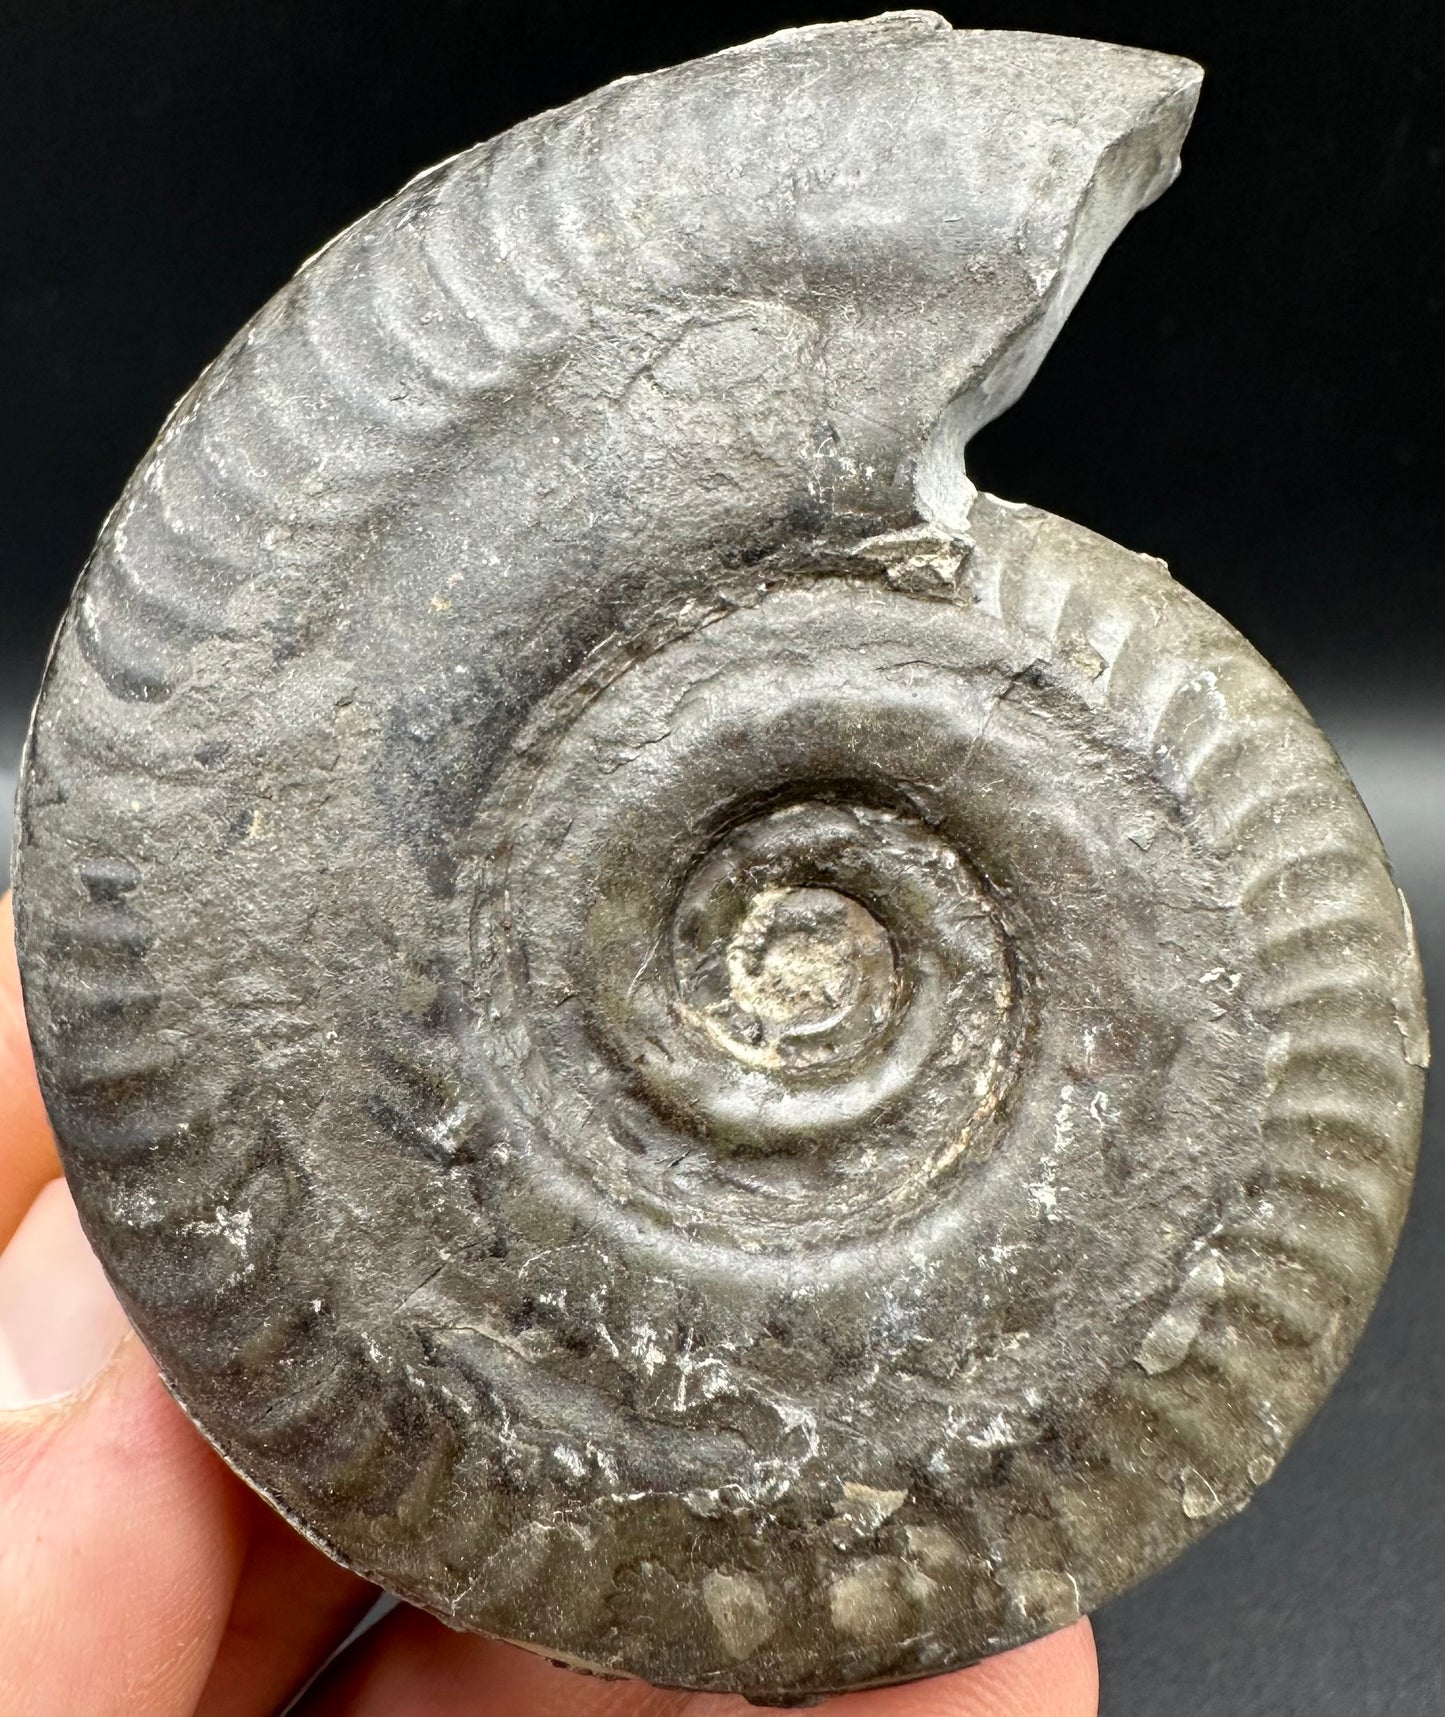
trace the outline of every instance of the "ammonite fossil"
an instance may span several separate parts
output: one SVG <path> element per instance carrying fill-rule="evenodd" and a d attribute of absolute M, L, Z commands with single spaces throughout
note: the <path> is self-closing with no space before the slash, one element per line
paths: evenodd
<path fill-rule="evenodd" d="M 1344 1363 L 1387 1264 L 1409 1191 L 1425 1057 L 1420 978 L 1406 912 L 1371 824 L 1327 743 L 1268 665 L 1160 565 L 1032 508 L 975 493 L 962 464 L 968 435 L 1018 395 L 1110 239 L 1172 177 L 1199 78 L 1186 61 L 1092 42 L 964 30 L 909 13 L 782 36 L 604 90 L 429 171 L 311 260 L 182 400 L 106 526 L 55 648 L 33 730 L 19 818 L 19 936 L 40 1073 L 86 1228 L 174 1392 L 229 1461 L 330 1553 L 442 1617 L 598 1670 L 779 1702 L 946 1670 L 1063 1624 L 1164 1562 L 1263 1482 Z"/>

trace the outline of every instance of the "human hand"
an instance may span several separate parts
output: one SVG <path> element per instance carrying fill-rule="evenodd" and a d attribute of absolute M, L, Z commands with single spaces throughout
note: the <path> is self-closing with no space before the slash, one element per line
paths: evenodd
<path fill-rule="evenodd" d="M 34 1075 L 20 1003 L 8 897 L 0 901 L 0 1710 L 8 1717 L 274 1717 L 367 1612 L 377 1590 L 312 1548 L 222 1464 L 174 1404 L 127 1323 L 83 1237 L 59 1167 Z M 333 1664 L 300 1705 L 306 1717 L 740 1717 L 755 1710 L 737 1698 L 658 1691 L 637 1683 L 585 1679 L 515 1647 L 454 1632 L 405 1606 L 391 1613 Z M 844 1717 L 1096 1717 L 1097 1677 L 1090 1625 L 1084 1622 L 947 1678 L 845 1697 L 826 1709 Z"/>

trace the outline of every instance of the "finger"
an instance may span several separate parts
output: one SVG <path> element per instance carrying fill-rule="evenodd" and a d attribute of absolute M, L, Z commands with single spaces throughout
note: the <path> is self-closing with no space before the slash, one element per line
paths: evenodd
<path fill-rule="evenodd" d="M 0 1261 L 0 1711 L 47 1717 L 190 1717 L 219 1642 L 244 1553 L 245 1531 L 239 1485 L 196 1435 L 162 1387 L 153 1366 L 126 1324 L 85 1241 L 63 1180 L 43 1189 Z"/>
<path fill-rule="evenodd" d="M 4 1248 L 45 1182 L 61 1172 L 35 1074 L 21 1000 L 10 895 L 0 896 L 0 1249 Z"/>
<path fill-rule="evenodd" d="M 757 1717 L 757 1709 L 740 1698 L 661 1691 L 636 1683 L 585 1678 L 512 1646 L 452 1632 L 416 1611 L 396 1611 L 350 1650 L 302 1704 L 303 1717 Z M 837 1717 L 1097 1717 L 1098 1683 L 1091 1631 L 1087 1621 L 955 1674 L 912 1685 L 849 1695 L 825 1707 Z"/>
<path fill-rule="evenodd" d="M 375 1586 L 337 1565 L 309 1544 L 259 1497 L 247 1496 L 253 1521 L 249 1550 L 227 1627 L 194 1717 L 269 1717 L 280 1709 L 348 1635 L 379 1595 Z"/>
<path fill-rule="evenodd" d="M 250 1515 L 249 1550 L 225 1632 L 197 1711 L 197 1717 L 242 1717 L 278 1709 L 346 1635 L 374 1598 L 375 1588 L 336 1566 L 300 1539 L 268 1506 L 245 1492 L 241 1502 Z M 21 1003 L 10 898 L 0 899 L 0 1248 L 7 1241 L 43 1184 L 60 1172 L 33 1067 Z M 0 1337 L 0 1399 L 4 1390 L 5 1348 Z M 51 1392 L 38 1372 L 31 1381 L 43 1393 Z M 33 1354 L 33 1363 L 44 1364 L 45 1354 Z M 106 1355 L 91 1355 L 97 1366 Z"/>

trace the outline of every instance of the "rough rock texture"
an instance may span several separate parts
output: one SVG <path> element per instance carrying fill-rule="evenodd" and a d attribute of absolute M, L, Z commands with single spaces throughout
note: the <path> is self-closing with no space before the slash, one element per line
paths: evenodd
<path fill-rule="evenodd" d="M 108 523 L 60 636 L 31 741 L 18 837 L 19 938 L 41 1075 L 86 1227 L 175 1393 L 231 1462 L 331 1553 L 439 1615 L 598 1669 L 780 1702 L 948 1669 L 1060 1625 L 1159 1565 L 1262 1483 L 1343 1364 L 1387 1264 L 1409 1188 L 1425 1055 L 1419 976 L 1406 915 L 1373 830 L 1331 751 L 1286 687 L 1232 630 L 1149 561 L 1041 512 L 974 494 L 961 463 L 967 434 L 1016 398 L 1110 238 L 1172 176 L 1199 77 L 1186 62 L 1088 42 L 951 29 L 916 13 L 789 34 L 603 91 L 437 167 L 331 244 L 247 327 L 180 405 Z"/>

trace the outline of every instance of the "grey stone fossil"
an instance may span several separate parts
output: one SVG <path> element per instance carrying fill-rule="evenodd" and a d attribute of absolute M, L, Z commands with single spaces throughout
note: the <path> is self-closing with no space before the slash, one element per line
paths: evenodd
<path fill-rule="evenodd" d="M 40 1076 L 86 1229 L 174 1393 L 233 1466 L 328 1552 L 440 1616 L 596 1670 L 781 1703 L 948 1670 L 1061 1625 L 1162 1564 L 1260 1485 L 1344 1365 L 1387 1266 L 1410 1188 L 1426 1056 L 1421 980 L 1405 909 L 1372 826 L 1327 742 L 1270 667 L 1159 564 L 1040 511 L 975 493 L 962 461 L 968 435 L 1018 396 L 1111 238 L 1173 176 L 1200 75 L 1187 61 L 1094 42 L 980 31 L 908 13 L 785 34 L 608 88 L 441 164 L 333 241 L 245 328 L 178 406 L 106 524 L 56 644 L 28 746 L 16 845 L 18 941 Z"/>

